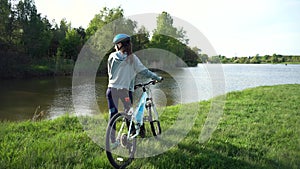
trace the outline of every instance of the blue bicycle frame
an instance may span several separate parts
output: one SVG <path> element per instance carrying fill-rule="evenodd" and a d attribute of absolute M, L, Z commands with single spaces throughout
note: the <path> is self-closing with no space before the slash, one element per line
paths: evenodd
<path fill-rule="evenodd" d="M 148 95 L 146 91 L 144 91 L 142 95 L 138 105 L 137 107 L 133 113 L 133 115 L 130 122 L 130 125 L 128 133 L 127 137 L 128 136 L 129 138 L 130 134 L 130 133 L 133 122 L 133 120 L 136 124 L 135 129 L 136 127 L 136 134 L 130 137 L 131 139 L 139 135 L 140 130 L 140 126 L 144 125 L 143 124 L 144 110 L 145 112 L 146 101 L 148 97 Z"/>

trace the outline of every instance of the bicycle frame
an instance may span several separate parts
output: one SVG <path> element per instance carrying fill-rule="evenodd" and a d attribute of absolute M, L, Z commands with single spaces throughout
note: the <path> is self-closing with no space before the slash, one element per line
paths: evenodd
<path fill-rule="evenodd" d="M 133 110 L 133 105 L 128 112 L 121 112 L 116 114 L 109 122 L 106 132 L 106 152 L 108 159 L 112 165 L 116 168 L 122 168 L 130 164 L 134 158 L 136 147 L 137 137 L 145 138 L 146 131 L 143 123 L 147 121 L 150 125 L 151 131 L 154 137 L 155 137 L 161 134 L 160 122 L 158 118 L 158 113 L 152 98 L 151 88 L 150 85 L 153 85 L 157 82 L 153 80 L 147 83 L 135 85 L 135 89 L 142 88 L 143 92 L 138 103 L 137 107 Z M 118 154 L 118 152 L 122 152 L 129 153 L 129 156 L 123 156 Z M 144 114 L 146 110 L 148 112 L 148 116 Z M 116 138 L 111 138 L 115 136 L 116 133 Z M 117 152 L 115 155 L 113 151 Z"/>
<path fill-rule="evenodd" d="M 158 113 L 155 106 L 152 101 L 152 97 L 150 97 L 149 98 L 149 93 L 151 95 L 151 90 L 149 86 L 147 89 L 145 84 L 143 87 L 142 85 L 143 92 L 138 104 L 138 105 L 134 112 L 132 112 L 133 114 L 131 117 L 128 134 L 127 135 L 127 139 L 133 139 L 139 135 L 140 131 L 140 126 L 142 126 L 144 121 L 144 114 L 146 107 L 152 106 L 154 111 L 155 119 L 156 120 L 158 120 Z M 138 126 L 136 128 L 136 134 L 135 134 L 132 136 L 130 136 L 130 132 L 132 127 L 136 127 L 132 125 L 134 121 Z"/>
<path fill-rule="evenodd" d="M 139 103 L 137 107 L 133 113 L 132 117 L 131 118 L 129 127 L 128 136 L 127 134 L 128 139 L 132 139 L 138 136 L 140 131 L 140 127 L 142 124 L 143 126 L 143 120 L 144 114 L 146 103 L 148 96 L 148 94 L 145 89 L 144 91 L 145 86 L 144 88 L 143 86 L 143 93 L 139 101 Z M 141 125 L 137 127 L 136 128 L 136 134 L 132 136 L 130 136 L 130 132 L 132 127 L 133 127 L 133 121 L 134 121 L 139 124 L 136 125 Z"/>

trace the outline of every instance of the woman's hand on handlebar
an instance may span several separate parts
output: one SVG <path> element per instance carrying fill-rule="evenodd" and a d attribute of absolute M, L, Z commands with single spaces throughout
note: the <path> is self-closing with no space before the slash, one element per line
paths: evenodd
<path fill-rule="evenodd" d="M 158 78 L 157 82 L 161 82 L 163 79 L 163 77 L 159 77 L 159 80 Z"/>

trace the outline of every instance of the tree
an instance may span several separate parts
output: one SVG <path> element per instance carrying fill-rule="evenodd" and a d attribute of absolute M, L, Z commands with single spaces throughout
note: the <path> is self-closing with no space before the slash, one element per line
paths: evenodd
<path fill-rule="evenodd" d="M 91 21 L 86 31 L 86 37 L 87 39 L 91 39 L 93 44 L 89 44 L 91 45 L 102 52 L 106 52 L 112 47 L 112 43 L 108 43 L 108 42 L 112 42 L 113 37 L 117 34 L 120 33 L 125 33 L 131 35 L 133 35 L 137 26 L 136 22 L 129 19 L 124 18 L 123 15 L 123 11 L 120 7 L 111 9 L 107 9 L 106 7 L 101 10 L 99 14 L 96 14 L 94 18 Z"/>
<path fill-rule="evenodd" d="M 201 53 L 200 58 L 202 62 L 203 63 L 207 63 L 209 60 L 209 58 L 207 54 L 202 54 Z"/>
<path fill-rule="evenodd" d="M 198 62 L 198 58 L 199 58 L 198 56 L 190 47 L 186 46 L 184 48 L 184 54 L 182 58 L 188 66 L 197 66 Z"/>
<path fill-rule="evenodd" d="M 157 18 L 157 27 L 154 31 L 153 33 L 154 35 L 152 36 L 159 35 L 164 35 L 172 37 L 178 40 L 182 43 L 187 45 L 188 43 L 188 39 L 186 39 L 186 31 L 183 30 L 183 28 L 180 28 L 179 30 L 173 26 L 173 19 L 170 14 L 166 12 L 162 12 Z"/>
<path fill-rule="evenodd" d="M 182 29 L 184 28 L 179 28 L 179 29 L 173 26 L 173 19 L 170 14 L 166 12 L 162 12 L 157 18 L 157 28 L 153 31 L 153 35 L 150 43 L 150 47 L 163 49 L 174 54 L 183 60 L 189 66 L 195 66 L 198 62 L 198 55 L 191 48 L 187 46 L 188 42 L 188 39 L 186 39 L 186 32 Z M 164 59 L 169 59 L 167 58 L 161 58 Z M 166 57 L 168 56 L 163 56 Z"/>
<path fill-rule="evenodd" d="M 63 55 L 63 58 L 66 59 L 70 59 L 74 61 L 75 62 L 80 51 L 82 47 L 84 42 L 83 37 L 84 39 L 84 36 L 81 31 L 82 27 L 81 29 L 79 29 L 74 28 L 67 31 L 65 39 L 62 40 L 60 44 L 60 47 L 58 48 L 60 55 Z"/>
<path fill-rule="evenodd" d="M 71 29 L 71 24 L 66 21 L 66 19 L 61 19 L 59 27 L 56 23 L 53 29 L 52 27 L 52 35 L 53 35 L 50 43 L 49 50 L 49 54 L 48 52 L 49 57 L 53 57 L 57 55 L 58 49 L 60 45 L 61 42 L 65 39 L 67 31 L 70 29 Z M 61 56 L 61 53 L 60 54 Z"/>
<path fill-rule="evenodd" d="M 261 57 L 261 63 L 268 63 L 269 61 L 270 56 L 269 55 L 265 55 Z"/>
<path fill-rule="evenodd" d="M 137 51 L 147 48 L 147 46 L 148 46 L 150 42 L 149 37 L 150 37 L 150 33 L 148 32 L 144 26 L 140 26 L 142 27 L 137 31 L 137 34 L 132 37 L 133 49 L 133 51 Z"/>
<path fill-rule="evenodd" d="M 107 68 L 107 64 L 106 62 L 109 54 L 114 50 L 112 40 L 115 35 L 119 33 L 124 33 L 130 35 L 134 35 L 137 26 L 136 22 L 129 19 L 123 18 L 123 10 L 121 7 L 115 8 L 110 9 L 105 7 L 101 10 L 99 14 L 96 14 L 90 23 L 86 31 L 86 39 L 88 39 L 87 44 L 86 42 L 86 47 L 88 47 L 92 53 L 88 56 L 86 56 L 86 60 L 93 60 L 97 59 L 102 58 L 102 62 L 100 64 L 98 71 L 102 74 L 106 74 Z"/>
<path fill-rule="evenodd" d="M 256 64 L 261 63 L 260 58 L 257 54 L 255 57 L 254 55 L 254 57 L 250 59 L 250 63 Z"/>
<path fill-rule="evenodd" d="M 277 63 L 278 61 L 278 56 L 275 54 L 273 54 L 271 58 L 271 63 Z"/>
<path fill-rule="evenodd" d="M 152 46 L 164 49 L 166 49 L 178 55 L 182 56 L 183 52 L 183 48 L 181 48 L 177 45 L 182 45 L 180 41 L 183 37 L 182 33 L 184 32 L 182 31 L 179 32 L 173 25 L 173 20 L 171 16 L 166 12 L 162 12 L 157 18 L 157 27 L 153 32 L 153 34 L 151 44 Z M 181 49 L 181 51 L 177 51 L 177 49 Z"/>
<path fill-rule="evenodd" d="M 52 36 L 51 29 L 51 25 L 46 17 L 42 18 L 37 12 L 37 10 L 33 0 L 23 0 L 25 1 L 20 1 L 17 5 L 17 15 L 16 15 L 20 30 L 21 34 L 21 47 L 25 50 L 23 51 L 29 55 L 29 56 L 34 58 L 47 56 L 47 54 Z"/>
<path fill-rule="evenodd" d="M 8 24 L 10 20 L 10 16 L 9 16 L 11 12 L 10 5 L 9 1 L 5 0 L 0 0 L 0 50 L 4 50 L 8 48 L 9 39 L 8 35 L 9 36 Z"/>
<path fill-rule="evenodd" d="M 21 41 L 21 37 L 23 32 L 22 26 L 18 20 L 19 14 L 21 12 L 17 11 L 19 10 L 17 7 L 17 2 L 12 3 L 11 0 L 0 0 L 0 48 L 6 51 L 10 50 L 17 51 L 22 51 L 22 46 L 20 45 Z"/>
<path fill-rule="evenodd" d="M 209 62 L 212 63 L 220 63 L 220 56 L 219 55 L 217 56 L 212 56 L 209 58 Z"/>
<path fill-rule="evenodd" d="M 120 7 L 110 9 L 106 7 L 104 7 L 101 11 L 100 9 L 100 13 L 95 15 L 93 19 L 90 22 L 86 31 L 87 38 L 89 38 L 94 35 L 97 31 L 99 29 L 103 27 L 103 26 L 112 22 L 115 20 L 122 18 L 124 16 L 124 12 L 122 8 L 119 6 Z M 112 31 L 114 31 L 113 29 Z"/>

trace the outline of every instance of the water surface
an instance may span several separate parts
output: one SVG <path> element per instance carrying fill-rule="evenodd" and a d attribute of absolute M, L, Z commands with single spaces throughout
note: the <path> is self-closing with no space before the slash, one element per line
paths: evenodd
<path fill-rule="evenodd" d="M 217 95 L 227 92 L 241 90 L 258 86 L 274 85 L 281 84 L 300 84 L 300 65 L 267 64 L 233 64 L 215 65 L 199 64 L 198 67 L 188 68 L 182 68 L 174 70 L 170 70 L 165 74 L 160 74 L 165 77 L 165 81 L 157 86 L 153 90 L 157 104 L 161 106 L 192 102 L 209 99 Z M 1 80 L 0 87 L 0 120 L 24 120 L 31 119 L 36 110 L 46 112 L 48 118 L 53 118 L 66 113 L 73 113 L 74 109 L 72 99 L 72 77 L 56 77 L 54 78 L 41 78 L 29 79 L 7 80 Z M 102 112 L 107 112 L 107 104 L 105 96 L 107 81 L 107 77 L 96 77 L 95 96 L 98 108 Z M 139 96 L 140 92 L 136 91 L 135 100 Z M 89 103 L 89 100 L 84 101 Z"/>

